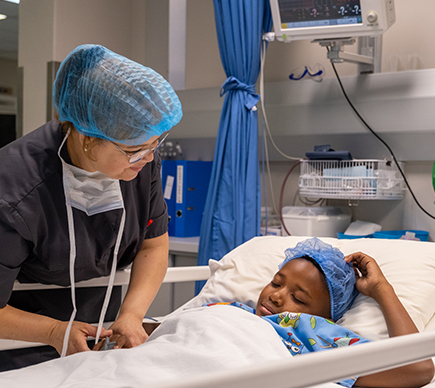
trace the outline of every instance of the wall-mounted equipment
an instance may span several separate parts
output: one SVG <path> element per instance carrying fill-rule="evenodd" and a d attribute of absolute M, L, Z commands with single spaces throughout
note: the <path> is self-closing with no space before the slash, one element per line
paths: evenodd
<path fill-rule="evenodd" d="M 303 160 L 301 163 L 301 168 L 299 180 L 300 195 L 310 198 L 351 199 L 357 200 L 372 199 L 383 199 L 398 200 L 403 198 L 405 187 L 404 180 L 400 173 L 396 164 L 390 161 L 384 160 L 353 160 L 349 161 Z M 403 163 L 400 163 L 401 168 L 403 171 Z"/>
<path fill-rule="evenodd" d="M 274 33 L 265 34 L 264 39 L 270 41 L 276 39 L 283 42 L 309 39 L 328 49 L 328 58 L 334 63 L 349 62 L 359 64 L 359 73 L 377 73 L 381 71 L 382 44 L 382 36 L 396 21 L 394 0 L 270 0 L 274 29 Z M 358 54 L 344 52 L 343 46 L 355 44 L 355 37 L 359 38 Z"/>
<path fill-rule="evenodd" d="M 395 21 L 394 0 L 270 0 L 274 28 L 277 40 L 285 42 L 304 39 L 321 39 L 344 38 L 363 36 L 374 36 L 384 34 Z"/>

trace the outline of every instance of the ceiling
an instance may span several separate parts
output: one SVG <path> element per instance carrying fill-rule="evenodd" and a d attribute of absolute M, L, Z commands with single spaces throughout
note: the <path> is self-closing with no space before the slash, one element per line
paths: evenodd
<path fill-rule="evenodd" d="M 0 0 L 0 14 L 4 14 L 8 16 L 5 20 L 0 20 L 0 59 L 15 60 L 15 62 L 18 58 L 18 4 L 13 3 L 2 0 Z"/>

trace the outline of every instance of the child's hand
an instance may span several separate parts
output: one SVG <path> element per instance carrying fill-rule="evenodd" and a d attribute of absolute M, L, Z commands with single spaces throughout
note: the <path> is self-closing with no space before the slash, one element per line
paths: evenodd
<path fill-rule="evenodd" d="M 349 263 L 353 263 L 356 276 L 356 289 L 363 294 L 372 297 L 376 299 L 377 296 L 386 286 L 391 287 L 390 285 L 384 276 L 379 266 L 373 258 L 361 252 L 356 252 L 345 257 L 345 261 Z M 358 273 L 357 269 L 359 270 L 360 274 Z"/>

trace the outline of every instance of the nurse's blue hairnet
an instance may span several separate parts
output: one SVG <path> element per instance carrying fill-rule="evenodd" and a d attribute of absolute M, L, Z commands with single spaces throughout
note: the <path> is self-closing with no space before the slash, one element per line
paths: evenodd
<path fill-rule="evenodd" d="M 82 45 L 73 50 L 61 64 L 54 83 L 53 94 L 53 102 L 59 116 L 59 121 L 71 121 L 78 131 L 83 135 L 105 139 L 128 145 L 138 145 L 144 143 L 154 136 L 159 136 L 170 129 L 179 122 L 182 116 L 181 104 L 171 85 L 160 75 L 153 70 L 115 53 L 100 45 Z"/>
<path fill-rule="evenodd" d="M 290 248 L 285 251 L 286 258 L 279 266 L 280 269 L 288 262 L 293 259 L 308 256 L 317 262 L 321 268 L 325 276 L 330 296 L 331 312 L 331 317 L 335 322 L 342 317 L 345 312 L 349 309 L 359 292 L 355 287 L 355 275 L 352 263 L 347 263 L 344 259 L 344 255 L 339 249 L 321 241 L 317 238 L 313 238 L 298 243 L 295 248 Z"/>

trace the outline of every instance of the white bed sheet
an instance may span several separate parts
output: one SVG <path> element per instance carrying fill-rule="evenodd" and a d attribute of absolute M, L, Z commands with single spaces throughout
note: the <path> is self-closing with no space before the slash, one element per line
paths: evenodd
<path fill-rule="evenodd" d="M 270 324 L 252 314 L 231 306 L 215 306 L 193 309 L 182 313 L 173 318 L 165 320 L 159 328 L 154 332 L 146 343 L 133 349 L 124 349 L 101 352 L 85 352 L 15 371 L 0 373 L 0 386 L 11 388 L 30 387 L 34 388 L 67 387 L 149 387 L 176 380 L 185 379 L 203 373 L 229 370 L 255 364 L 268 362 L 292 357 Z M 336 384 L 327 384 L 323 387 L 336 387 Z"/>

